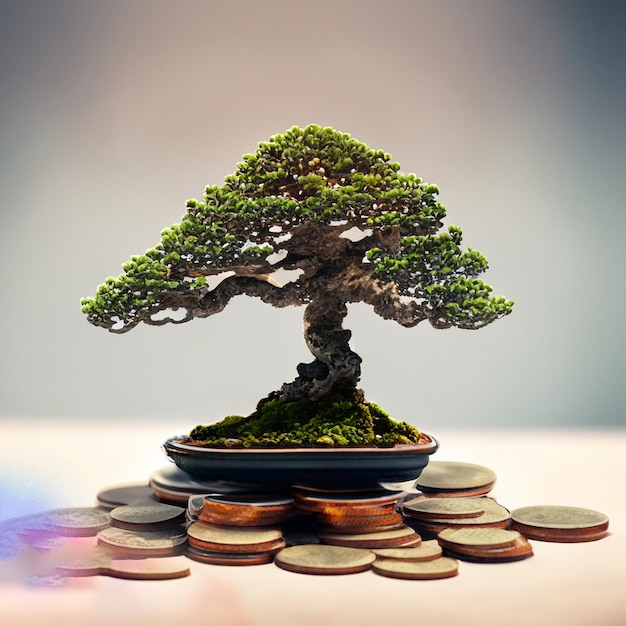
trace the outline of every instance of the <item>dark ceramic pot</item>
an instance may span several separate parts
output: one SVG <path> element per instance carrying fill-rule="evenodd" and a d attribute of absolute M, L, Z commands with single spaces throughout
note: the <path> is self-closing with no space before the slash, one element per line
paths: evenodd
<path fill-rule="evenodd" d="M 287 484 L 372 485 L 382 482 L 402 482 L 418 478 L 429 458 L 438 448 L 438 442 L 433 437 L 422 434 L 426 442 L 413 445 L 397 445 L 392 448 L 361 447 L 339 448 L 220 449 L 188 444 L 185 437 L 173 437 L 164 442 L 163 449 L 178 467 L 192 476 L 206 480 L 217 480 L 233 482 Z"/>

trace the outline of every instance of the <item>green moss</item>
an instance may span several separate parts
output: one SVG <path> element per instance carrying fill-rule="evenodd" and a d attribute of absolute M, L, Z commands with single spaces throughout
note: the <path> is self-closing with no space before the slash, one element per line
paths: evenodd
<path fill-rule="evenodd" d="M 196 426 L 190 433 L 191 442 L 204 446 L 245 448 L 260 447 L 347 447 L 363 446 L 391 447 L 397 444 L 413 444 L 418 442 L 420 433 L 415 427 L 405 422 L 394 420 L 376 404 L 365 401 L 361 390 L 343 390 L 332 392 L 319 399 L 306 399 L 289 402 L 282 402 L 272 394 L 260 402 L 255 412 L 246 417 L 229 416 L 214 424 Z"/>

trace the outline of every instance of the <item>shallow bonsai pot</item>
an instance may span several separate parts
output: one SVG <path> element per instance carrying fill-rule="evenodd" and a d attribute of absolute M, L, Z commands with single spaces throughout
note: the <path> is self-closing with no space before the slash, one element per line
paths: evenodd
<path fill-rule="evenodd" d="M 418 478 L 431 456 L 440 446 L 435 438 L 422 433 L 423 443 L 411 445 L 397 445 L 391 448 L 361 447 L 333 448 L 213 448 L 190 444 L 187 437 L 171 437 L 163 445 L 164 451 L 178 467 L 192 476 L 206 480 L 217 480 L 233 482 L 287 484 L 307 483 L 341 485 L 371 485 L 380 482 L 402 482 Z"/>

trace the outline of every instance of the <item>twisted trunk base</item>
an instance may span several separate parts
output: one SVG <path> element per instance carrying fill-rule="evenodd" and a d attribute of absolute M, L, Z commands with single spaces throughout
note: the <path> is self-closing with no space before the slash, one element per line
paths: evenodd
<path fill-rule="evenodd" d="M 351 337 L 351 331 L 342 328 L 342 323 L 347 313 L 347 306 L 341 299 L 331 296 L 325 296 L 310 303 L 306 308 L 304 314 L 304 335 L 307 346 L 315 358 L 314 362 L 298 364 L 298 376 L 293 382 L 284 384 L 279 393 L 279 400 L 286 402 L 307 398 L 316 399 L 328 393 L 337 385 L 344 389 L 356 389 L 361 373 L 361 357 L 350 349 L 348 344 Z"/>

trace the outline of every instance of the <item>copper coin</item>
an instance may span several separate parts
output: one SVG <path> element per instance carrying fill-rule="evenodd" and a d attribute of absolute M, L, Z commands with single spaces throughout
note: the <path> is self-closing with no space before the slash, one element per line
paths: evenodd
<path fill-rule="evenodd" d="M 343 515 L 319 514 L 317 517 L 319 524 L 328 527 L 334 527 L 338 528 L 359 526 L 364 527 L 386 526 L 401 523 L 403 519 L 401 514 L 394 511 L 388 513 L 383 513 L 379 515 Z"/>
<path fill-rule="evenodd" d="M 97 507 L 75 507 L 71 508 L 60 509 L 51 511 L 45 514 L 45 525 L 52 531 L 64 536 L 95 536 L 102 530 L 108 527 L 110 523 L 108 510 Z"/>
<path fill-rule="evenodd" d="M 370 517 L 384 515 L 394 515 L 396 512 L 396 503 L 392 502 L 387 504 L 377 505 L 344 504 L 338 505 L 323 505 L 315 504 L 310 507 L 306 503 L 303 507 L 300 502 L 297 507 L 304 511 L 317 515 L 319 520 L 327 520 L 332 519 L 340 521 L 344 518 L 361 517 L 365 516 Z"/>
<path fill-rule="evenodd" d="M 285 548 L 278 553 L 274 560 L 275 564 L 281 568 L 292 572 L 321 575 L 341 575 L 361 572 L 370 569 L 376 557 L 371 551 L 358 548 L 316 544 L 303 544 Z"/>
<path fill-rule="evenodd" d="M 365 548 L 386 548 L 404 546 L 413 546 L 421 544 L 421 537 L 411 528 L 406 526 L 403 528 L 380 532 L 352 535 L 348 535 L 335 533 L 319 532 L 318 535 L 323 543 L 338 546 Z"/>
<path fill-rule="evenodd" d="M 112 526 L 129 530 L 159 530 L 178 526 L 185 521 L 185 509 L 179 507 L 161 503 L 153 502 L 155 503 L 125 505 L 111 510 L 109 514 L 111 519 Z"/>
<path fill-rule="evenodd" d="M 456 549 L 460 547 L 471 547 L 479 549 L 502 548 L 513 546 L 520 537 L 520 532 L 497 528 L 488 527 L 484 528 L 467 527 L 458 529 L 448 528 L 439 533 L 438 538 L 439 542 L 445 547 Z"/>
<path fill-rule="evenodd" d="M 149 531 L 131 531 L 114 527 L 110 527 L 98 533 L 98 543 L 112 548 L 115 554 L 122 554 L 130 556 L 141 556 L 160 557 L 178 554 L 184 550 L 187 539 L 186 532 L 179 527 L 167 530 Z"/>
<path fill-rule="evenodd" d="M 210 523 L 237 526 L 263 526 L 281 523 L 293 517 L 296 511 L 293 498 L 278 497 L 271 495 L 254 495 L 250 496 L 206 496 L 203 507 L 199 515 L 199 520 Z"/>
<path fill-rule="evenodd" d="M 578 532 L 573 533 L 571 530 L 553 529 L 542 529 L 534 527 L 526 527 L 513 522 L 512 527 L 520 532 L 526 537 L 530 539 L 550 542 L 565 543 L 579 543 L 599 540 L 607 536 L 608 531 L 606 530 L 591 532 Z"/>
<path fill-rule="evenodd" d="M 386 525 L 370 526 L 332 526 L 318 525 L 318 533 L 322 533 L 342 535 L 348 535 L 352 536 L 357 535 L 377 533 L 401 529 L 406 528 L 406 524 L 402 521 Z"/>
<path fill-rule="evenodd" d="M 441 557 L 427 561 L 410 561 L 394 559 L 377 559 L 372 568 L 376 573 L 382 575 L 394 578 L 418 580 L 427 580 L 447 578 L 457 575 L 458 571 L 458 560 L 448 557 Z"/>
<path fill-rule="evenodd" d="M 357 495 L 353 493 L 332 495 L 328 494 L 304 494 L 295 492 L 294 496 L 297 507 L 303 510 L 314 512 L 330 514 L 339 511 L 345 511 L 353 508 L 379 506 L 395 506 L 399 494 L 386 492 L 364 493 Z"/>
<path fill-rule="evenodd" d="M 406 548 L 375 548 L 371 549 L 377 557 L 381 557 L 391 559 L 397 559 L 411 561 L 421 561 L 432 560 L 442 556 L 442 549 L 437 540 L 432 540 L 424 541 L 418 546 Z"/>
<path fill-rule="evenodd" d="M 198 521 L 192 523 L 187 530 L 190 545 L 201 550 L 219 552 L 265 552 L 273 549 L 284 541 L 282 533 L 279 529 L 246 527 L 222 527 Z"/>
<path fill-rule="evenodd" d="M 441 491 L 484 490 L 490 490 L 497 479 L 494 471 L 486 467 L 470 463 L 447 461 L 430 461 L 420 475 L 416 482 L 416 487 L 424 491 L 430 491 L 434 490 Z"/>

